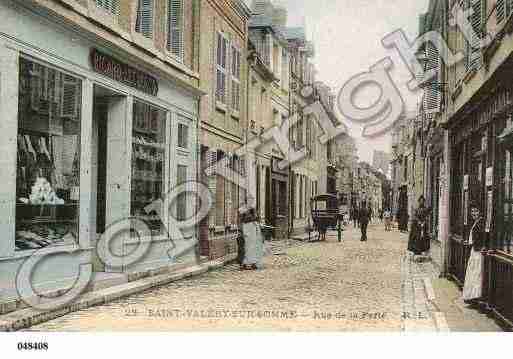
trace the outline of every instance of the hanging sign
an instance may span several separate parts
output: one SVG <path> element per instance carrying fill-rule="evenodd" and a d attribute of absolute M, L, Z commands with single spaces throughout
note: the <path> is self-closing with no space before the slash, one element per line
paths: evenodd
<path fill-rule="evenodd" d="M 488 187 L 493 186 L 493 167 L 488 167 L 486 171 L 486 186 Z"/>
<path fill-rule="evenodd" d="M 90 57 L 93 70 L 116 81 L 123 83 L 153 96 L 157 96 L 158 92 L 158 82 L 156 78 L 127 64 L 121 62 L 101 52 L 96 49 L 92 49 Z"/>
<path fill-rule="evenodd" d="M 463 188 L 464 190 L 468 190 L 469 188 L 469 175 L 465 175 L 464 177 L 463 184 Z"/>

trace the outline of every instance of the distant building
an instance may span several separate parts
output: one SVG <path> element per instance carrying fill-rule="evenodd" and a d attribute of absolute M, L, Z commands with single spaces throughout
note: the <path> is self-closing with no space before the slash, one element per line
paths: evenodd
<path fill-rule="evenodd" d="M 384 151 L 375 150 L 373 153 L 373 167 L 377 169 L 381 169 L 382 170 L 384 174 L 388 174 L 392 157 L 390 154 Z"/>

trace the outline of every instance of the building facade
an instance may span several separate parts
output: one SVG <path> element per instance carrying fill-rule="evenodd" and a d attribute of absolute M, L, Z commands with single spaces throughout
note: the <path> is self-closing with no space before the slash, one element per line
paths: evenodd
<path fill-rule="evenodd" d="M 201 96 L 198 63 L 195 56 L 198 42 L 198 2 L 166 0 L 144 1 L 37 0 L 33 1 L 8 1 L 0 2 L 3 20 L 0 26 L 0 92 L 2 167 L 3 186 L 0 204 L 3 239 L 0 243 L 0 285 L 8 298 L 17 296 L 14 286 L 16 273 L 26 258 L 37 255 L 42 248 L 57 247 L 59 252 L 41 262 L 43 267 L 32 279 L 33 288 L 42 292 L 65 288 L 75 281 L 82 262 L 91 264 L 96 272 L 127 274 L 170 266 L 177 263 L 168 233 L 177 218 L 186 218 L 196 209 L 185 195 L 181 195 L 167 209 L 161 200 L 176 186 L 195 180 L 197 171 L 199 100 Z M 142 232 L 128 230 L 120 233 L 112 249 L 118 253 L 130 252 L 141 242 L 151 243 L 145 257 L 136 263 L 103 263 L 97 260 L 95 245 L 102 233 L 126 222 L 130 217 L 144 227 Z M 184 232 L 187 238 L 197 239 L 196 228 Z M 76 249 L 72 255 L 66 251 Z"/>
<path fill-rule="evenodd" d="M 287 22 L 287 10 L 283 8 L 274 6 L 269 0 L 264 1 L 260 0 L 252 2 L 252 15 L 250 23 L 250 42 L 254 49 L 254 55 L 250 55 L 251 61 L 251 74 L 248 80 L 248 117 L 249 125 L 247 141 L 252 141 L 256 136 L 260 136 L 272 127 L 279 127 L 290 116 L 290 59 L 288 47 L 288 42 L 282 34 Z M 256 207 L 262 222 L 275 228 L 274 233 L 274 238 L 287 238 L 288 234 L 289 213 L 288 202 L 289 174 L 288 169 L 282 169 L 277 165 L 286 158 L 287 153 L 273 140 L 259 146 L 257 153 L 256 185 Z"/>
<path fill-rule="evenodd" d="M 213 196 L 213 204 L 209 215 L 200 224 L 200 241 L 201 255 L 211 258 L 218 258 L 236 250 L 236 239 L 238 235 L 238 205 L 244 200 L 244 196 L 233 180 L 217 170 L 213 169 L 217 162 L 228 163 L 228 167 L 241 174 L 244 167 L 242 156 L 235 154 L 243 146 L 247 117 L 247 58 L 249 10 L 243 1 L 211 0 L 199 1 L 199 17 L 198 30 L 201 35 L 197 51 L 200 77 L 200 88 L 206 95 L 202 98 L 200 106 L 201 128 L 201 180 L 210 190 Z"/>

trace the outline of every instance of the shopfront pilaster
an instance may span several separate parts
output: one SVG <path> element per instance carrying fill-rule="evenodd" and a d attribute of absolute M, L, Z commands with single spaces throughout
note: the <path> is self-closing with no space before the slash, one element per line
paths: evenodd
<path fill-rule="evenodd" d="M 18 125 L 18 86 L 19 80 L 18 57 L 19 55 L 18 51 L 9 48 L 0 41 L 0 132 L 3 136 L 0 136 L 0 175 L 2 179 L 2 185 L 3 189 L 0 193 L 0 229 L 2 234 L 0 241 L 0 258 L 13 256 L 15 252 L 15 246 L 13 238 L 15 237 L 15 219 L 14 215 L 16 207 L 16 148 Z"/>

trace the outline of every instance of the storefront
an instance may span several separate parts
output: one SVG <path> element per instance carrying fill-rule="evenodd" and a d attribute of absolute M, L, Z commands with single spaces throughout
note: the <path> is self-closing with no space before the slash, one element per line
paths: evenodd
<path fill-rule="evenodd" d="M 454 121 L 450 129 L 451 147 L 451 204 L 449 272 L 452 278 L 460 285 L 464 284 L 466 267 L 470 254 L 470 247 L 464 245 L 472 225 L 470 206 L 475 205 L 480 209 L 482 214 L 487 248 L 494 250 L 493 254 L 486 257 L 484 284 L 485 296 L 494 313 L 509 324 L 513 325 L 513 265 L 511 224 L 512 213 L 511 196 L 513 192 L 512 183 L 512 155 L 511 119 L 513 107 L 513 91 L 505 84 L 485 93 L 487 94 L 473 110 L 461 115 L 459 121 Z"/>
<path fill-rule="evenodd" d="M 15 278 L 20 266 L 26 258 L 37 255 L 42 248 L 80 248 L 72 254 L 62 253 L 46 258 L 34 273 L 33 284 L 40 290 L 52 290 L 65 287 L 76 279 L 80 263 L 95 263 L 95 271 L 131 273 L 172 265 L 187 244 L 173 242 L 169 237 L 169 224 L 192 215 L 194 210 L 190 193 L 179 195 L 167 209 L 161 201 L 176 185 L 196 179 L 197 138 L 196 133 L 198 92 L 175 85 L 163 74 L 120 50 L 97 43 L 52 20 L 10 2 L 1 2 L 0 9 L 3 19 L 0 25 L 0 108 L 2 197 L 0 202 L 2 239 L 0 243 L 0 288 L 9 296 L 15 296 Z M 147 224 L 152 234 L 144 238 L 135 237 L 131 231 L 120 236 L 119 253 L 131 253 L 142 241 L 152 241 L 146 254 L 133 264 L 113 267 L 105 266 L 95 260 L 95 243 L 106 230 L 129 218 L 135 218 Z M 184 235 L 188 243 L 195 243 L 196 229 L 190 228 Z"/>

